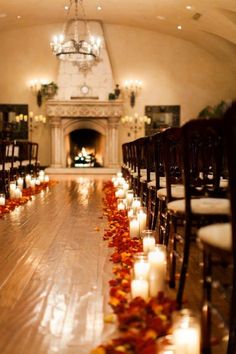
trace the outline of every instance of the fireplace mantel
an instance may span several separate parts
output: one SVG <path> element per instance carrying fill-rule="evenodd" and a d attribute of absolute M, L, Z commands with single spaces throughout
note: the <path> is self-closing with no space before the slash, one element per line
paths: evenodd
<path fill-rule="evenodd" d="M 46 113 L 48 117 L 65 117 L 69 118 L 80 117 L 94 117 L 98 118 L 117 117 L 121 117 L 123 114 L 123 102 L 120 100 L 109 101 L 105 101 L 85 99 L 78 100 L 63 101 L 53 100 L 48 100 L 46 104 Z"/>
<path fill-rule="evenodd" d="M 80 129 L 84 128 L 96 130 L 105 136 L 105 154 L 104 159 L 105 163 L 105 167 L 119 167 L 119 148 L 118 129 L 120 118 L 123 114 L 123 103 L 121 100 L 105 101 L 86 99 L 81 99 L 79 100 L 60 101 L 58 100 L 48 100 L 46 104 L 46 113 L 51 126 L 51 168 L 66 167 L 66 158 L 67 154 L 66 147 L 66 136 L 74 129 Z"/>

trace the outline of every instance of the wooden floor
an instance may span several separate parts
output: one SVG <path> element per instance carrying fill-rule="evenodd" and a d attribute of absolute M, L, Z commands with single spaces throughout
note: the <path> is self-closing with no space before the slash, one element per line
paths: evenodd
<path fill-rule="evenodd" d="M 106 219 L 102 219 L 102 182 L 111 176 L 57 176 L 59 183 L 48 191 L 36 196 L 32 201 L 20 207 L 0 221 L 0 354 L 49 354 L 53 353 L 68 354 L 89 354 L 90 350 L 105 340 L 114 330 L 114 326 L 108 325 L 104 328 L 103 321 L 103 315 L 111 311 L 108 305 L 108 281 L 111 277 L 111 265 L 108 260 L 109 256 L 109 251 L 102 238 L 104 226 L 106 226 Z M 190 273 L 187 283 L 185 296 L 188 300 L 187 306 L 197 310 L 200 308 L 201 294 L 199 259 L 198 247 L 195 247 L 191 256 Z M 225 354 L 225 345 L 216 345 L 213 350 L 214 354 Z"/>
<path fill-rule="evenodd" d="M 102 341 L 103 323 L 103 314 L 107 309 L 107 282 L 110 277 L 110 265 L 108 261 L 108 251 L 104 244 L 102 237 L 105 220 L 101 219 L 102 211 L 102 178 L 98 176 L 95 180 L 88 177 L 78 177 L 68 176 L 49 191 L 35 197 L 33 201 L 17 209 L 0 221 L 0 354 L 34 354 L 49 353 L 88 354 L 91 348 Z"/>

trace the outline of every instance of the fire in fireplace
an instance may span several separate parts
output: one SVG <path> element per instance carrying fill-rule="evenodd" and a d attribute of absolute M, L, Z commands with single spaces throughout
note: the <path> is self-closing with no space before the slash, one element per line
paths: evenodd
<path fill-rule="evenodd" d="M 71 164 L 70 162 L 71 167 L 77 167 L 81 168 L 86 167 L 103 167 L 103 159 L 104 143 L 102 134 L 94 130 L 90 129 L 79 129 L 70 133 L 70 158 Z"/>

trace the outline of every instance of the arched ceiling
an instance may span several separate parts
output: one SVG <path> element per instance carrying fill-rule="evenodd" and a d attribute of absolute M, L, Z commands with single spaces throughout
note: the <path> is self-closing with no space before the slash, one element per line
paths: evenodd
<path fill-rule="evenodd" d="M 197 44 L 224 57 L 228 52 L 236 52 L 236 0 L 84 0 L 83 2 L 87 18 L 99 20 L 106 24 L 113 24 L 133 26 L 163 33 L 188 40 Z M 25 26 L 39 25 L 57 23 L 66 21 L 68 17 L 64 7 L 69 4 L 70 0 L 0 0 L 0 31 L 21 28 Z M 103 8 L 98 11 L 98 4 Z M 178 30 L 178 26 L 183 27 Z"/>

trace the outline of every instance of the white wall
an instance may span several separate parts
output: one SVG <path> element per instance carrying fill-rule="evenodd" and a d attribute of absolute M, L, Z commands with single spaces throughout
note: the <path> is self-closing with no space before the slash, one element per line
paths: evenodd
<path fill-rule="evenodd" d="M 136 78 L 143 81 L 143 88 L 138 97 L 134 111 L 144 114 L 144 105 L 170 105 L 177 104 L 181 105 L 181 123 L 196 116 L 203 107 L 209 104 L 215 104 L 224 99 L 235 99 L 235 75 L 227 65 L 227 60 L 221 61 L 206 51 L 189 42 L 162 34 L 137 28 L 106 24 L 104 26 L 105 36 L 113 70 L 115 82 L 121 84 L 127 79 Z M 35 98 L 27 86 L 30 79 L 45 77 L 55 81 L 57 76 L 58 64 L 56 58 L 51 54 L 49 43 L 53 35 L 61 30 L 61 25 L 49 25 L 26 28 L 16 31 L 9 31 L 0 33 L 1 52 L 0 59 L 0 103 L 28 103 L 30 109 L 37 113 L 39 110 L 35 102 Z M 42 164 L 50 164 L 50 134 L 48 123 L 46 129 L 39 128 L 34 130 L 32 138 L 40 143 L 40 159 Z M 125 130 L 120 128 L 120 143 L 129 139 Z M 132 113 L 131 109 L 125 97 L 126 113 Z"/>

